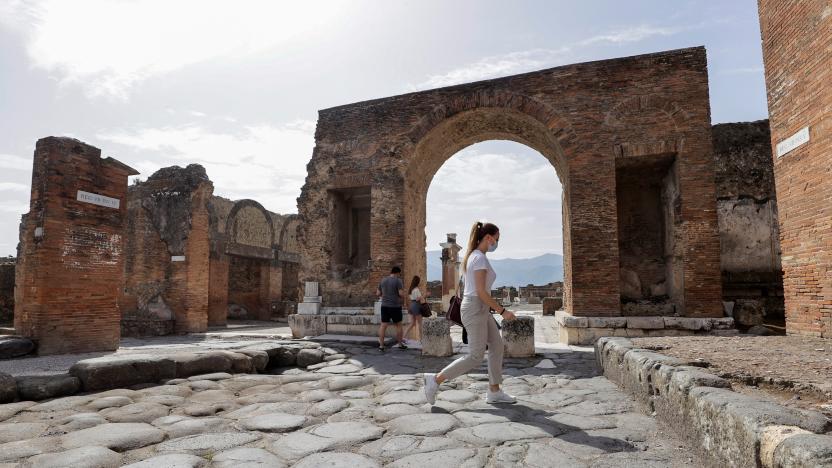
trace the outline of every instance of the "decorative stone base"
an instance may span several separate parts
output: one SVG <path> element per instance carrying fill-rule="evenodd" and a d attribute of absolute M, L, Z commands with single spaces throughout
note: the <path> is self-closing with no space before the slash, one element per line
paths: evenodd
<path fill-rule="evenodd" d="M 293 337 L 316 336 L 328 334 L 359 336 L 377 336 L 381 317 L 373 315 L 336 315 L 332 314 L 324 315 L 303 315 L 297 314 L 289 317 L 289 324 L 292 331 Z M 395 326 L 389 326 L 386 332 L 386 336 L 395 337 Z M 407 326 L 410 322 L 410 315 L 404 312 L 402 325 Z"/>
<path fill-rule="evenodd" d="M 506 357 L 529 357 L 534 356 L 535 352 L 534 335 L 534 317 L 523 316 L 510 321 L 506 320 L 502 321 L 502 334 L 505 345 L 505 353 Z"/>
<path fill-rule="evenodd" d="M 453 355 L 453 346 L 450 331 L 450 322 L 442 317 L 431 317 L 423 319 L 422 323 L 421 338 L 422 348 L 421 355 L 426 356 L 446 357 Z"/>
<path fill-rule="evenodd" d="M 557 311 L 555 315 L 559 330 L 559 341 L 566 344 L 583 345 L 592 344 L 602 337 L 642 337 L 665 336 L 686 336 L 700 334 L 728 336 L 739 333 L 734 327 L 734 321 L 732 317 L 712 318 L 665 317 L 640 316 L 636 317 L 576 317 L 568 314 L 564 311 Z"/>
<path fill-rule="evenodd" d="M 316 315 L 320 313 L 321 309 L 321 302 L 303 302 L 298 304 L 297 309 L 297 313 L 301 315 Z"/>

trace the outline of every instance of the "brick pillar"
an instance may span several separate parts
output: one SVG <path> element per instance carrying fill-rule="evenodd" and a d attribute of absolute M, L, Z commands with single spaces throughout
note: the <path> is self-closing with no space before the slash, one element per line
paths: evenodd
<path fill-rule="evenodd" d="M 208 326 L 224 326 L 227 322 L 229 260 L 227 255 L 212 253 L 209 262 L 209 296 L 208 319 Z"/>
<path fill-rule="evenodd" d="M 119 346 L 121 314 L 119 304 L 124 274 L 124 243 L 127 184 L 128 176 L 138 174 L 135 170 L 111 158 L 101 158 L 99 149 L 70 138 L 47 137 L 37 142 L 34 157 L 30 210 L 22 222 L 20 237 L 19 258 L 20 266 L 16 280 L 15 328 L 18 333 L 38 341 L 39 355 L 113 350 Z"/>
<path fill-rule="evenodd" d="M 569 244 L 564 246 L 565 255 L 569 257 L 565 266 L 566 312 L 576 316 L 620 316 L 619 257 L 617 227 L 617 210 L 615 184 L 615 165 L 613 159 L 602 155 L 600 148 L 595 154 L 584 154 L 570 163 L 568 187 L 565 192 L 564 211 L 568 216 L 564 221 L 565 241 Z"/>

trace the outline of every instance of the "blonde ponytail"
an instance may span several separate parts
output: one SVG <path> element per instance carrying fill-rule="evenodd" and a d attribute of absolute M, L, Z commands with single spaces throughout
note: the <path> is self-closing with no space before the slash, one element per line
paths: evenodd
<path fill-rule="evenodd" d="M 491 223 L 483 223 L 478 221 L 473 224 L 471 229 L 467 246 L 467 250 L 462 263 L 462 270 L 464 274 L 467 269 L 467 263 L 470 255 L 479 245 L 479 244 L 486 235 L 495 235 L 499 232 L 499 228 L 495 225 Z"/>

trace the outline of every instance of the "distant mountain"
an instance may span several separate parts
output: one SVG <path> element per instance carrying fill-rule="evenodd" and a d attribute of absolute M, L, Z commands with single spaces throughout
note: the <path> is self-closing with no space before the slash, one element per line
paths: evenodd
<path fill-rule="evenodd" d="M 558 254 L 545 254 L 537 257 L 522 259 L 501 259 L 491 260 L 491 264 L 497 273 L 497 279 L 494 287 L 505 286 L 524 286 L 528 284 L 542 285 L 555 281 L 563 281 L 563 256 Z M 429 281 L 441 280 L 441 251 L 427 251 L 427 272 Z"/>

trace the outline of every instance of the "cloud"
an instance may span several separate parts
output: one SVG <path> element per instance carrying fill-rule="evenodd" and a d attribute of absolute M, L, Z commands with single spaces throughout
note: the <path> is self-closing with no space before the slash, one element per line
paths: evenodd
<path fill-rule="evenodd" d="M 594 36 L 579 42 L 580 45 L 589 45 L 601 43 L 619 44 L 643 41 L 649 38 L 657 36 L 670 36 L 680 32 L 685 28 L 675 27 L 661 27 L 646 25 L 639 25 L 615 30 L 610 33 Z"/>
<path fill-rule="evenodd" d="M 446 73 L 431 76 L 421 83 L 407 86 L 412 90 L 418 90 L 435 88 L 511 75 L 564 63 L 569 53 L 569 47 L 565 47 L 557 49 L 536 49 L 486 57 L 475 62 L 452 70 Z"/>
<path fill-rule="evenodd" d="M 0 154 L 0 168 L 4 169 L 17 170 L 21 171 L 26 170 L 31 170 L 32 166 L 32 159 L 9 154 Z"/>
<path fill-rule="evenodd" d="M 751 74 L 757 74 L 761 75 L 765 72 L 763 67 L 741 67 L 739 68 L 735 68 L 723 70 L 717 73 L 723 75 Z"/>
<path fill-rule="evenodd" d="M 30 186 L 25 184 L 12 182 L 0 182 L 0 191 L 8 191 L 23 192 L 27 193 L 30 192 Z"/>
<path fill-rule="evenodd" d="M 436 88 L 512 75 L 566 64 L 569 59 L 574 57 L 572 53 L 576 48 L 602 44 L 622 44 L 642 41 L 657 36 L 671 36 L 689 28 L 663 26 L 640 25 L 613 30 L 609 33 L 598 35 L 555 49 L 541 48 L 485 57 L 477 61 L 441 74 L 436 74 L 417 84 L 411 84 L 406 87 L 411 91 Z"/>
<path fill-rule="evenodd" d="M 461 243 L 465 242 L 472 222 L 478 219 L 494 222 L 502 228 L 500 251 L 495 258 L 526 258 L 550 252 L 562 253 L 562 236 L 561 205 L 562 189 L 554 168 L 542 155 L 520 144 L 485 142 L 462 150 L 446 162 L 436 174 L 430 186 L 427 198 L 427 218 L 426 233 L 428 250 L 435 250 L 448 232 L 457 232 Z"/>
<path fill-rule="evenodd" d="M 314 144 L 314 122 L 297 120 L 281 125 L 258 125 L 240 126 L 231 131 L 214 131 L 201 125 L 193 124 L 160 128 L 150 127 L 102 132 L 97 138 L 129 149 L 136 157 L 129 162 L 142 172 L 143 179 L 161 167 L 173 164 L 184 165 L 196 162 L 204 166 L 215 186 L 215 194 L 233 199 L 254 198 L 270 210 L 282 213 L 292 213 L 297 211 L 296 201 L 306 177 L 306 165 L 311 157 Z"/>
<path fill-rule="evenodd" d="M 0 200 L 0 212 L 11 213 L 21 215 L 29 211 L 28 197 L 16 197 L 11 199 L 7 198 Z"/>
<path fill-rule="evenodd" d="M 34 66 L 54 74 L 64 84 L 81 85 L 88 95 L 127 99 L 134 88 L 143 81 L 199 63 L 225 57 L 239 58 L 268 51 L 302 37 L 325 29 L 325 25 L 339 14 L 343 6 L 343 2 L 276 2 L 265 0 L 250 0 L 243 5 L 219 0 L 143 0 L 125 1 L 103 0 L 39 0 L 30 2 L 16 1 L 7 2 L 0 7 L 0 23 L 23 36 L 28 56 Z"/>

